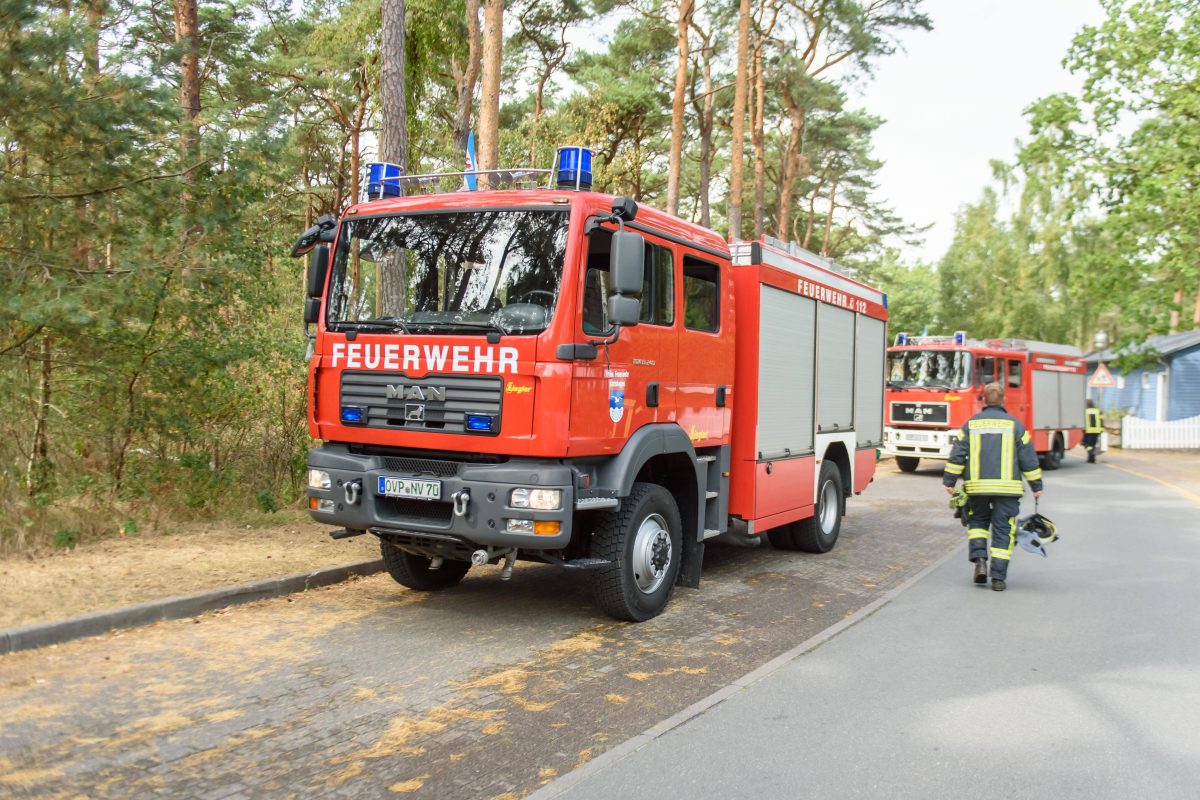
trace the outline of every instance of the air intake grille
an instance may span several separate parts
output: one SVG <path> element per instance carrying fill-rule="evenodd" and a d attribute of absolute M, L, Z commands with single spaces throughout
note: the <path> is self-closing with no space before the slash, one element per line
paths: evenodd
<path fill-rule="evenodd" d="M 453 503 L 396 498 L 376 497 L 376 508 L 382 521 L 394 524 L 402 524 L 406 522 L 413 522 L 431 525 L 450 525 L 453 513 Z"/>
<path fill-rule="evenodd" d="M 417 379 L 396 372 L 342 372 L 341 405 L 361 407 L 365 410 L 365 426 L 372 427 L 454 433 L 465 433 L 467 414 L 489 414 L 496 418 L 491 433 L 499 432 L 503 381 L 497 376 L 432 375 Z"/>
<path fill-rule="evenodd" d="M 458 464 L 454 462 L 409 458 L 386 457 L 383 459 L 385 468 L 389 471 L 417 475 L 427 474 L 442 477 L 451 477 L 457 473 Z"/>

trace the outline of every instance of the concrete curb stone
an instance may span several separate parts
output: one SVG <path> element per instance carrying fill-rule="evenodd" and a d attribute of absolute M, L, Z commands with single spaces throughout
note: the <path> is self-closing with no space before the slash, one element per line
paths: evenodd
<path fill-rule="evenodd" d="M 353 576 L 366 576 L 381 572 L 384 568 L 382 560 L 373 560 L 261 580 L 79 615 L 61 619 L 0 630 L 0 655 L 57 644 L 118 629 L 134 627 L 160 621 L 185 618 L 209 611 L 263 599 L 278 597 L 343 582 Z"/>

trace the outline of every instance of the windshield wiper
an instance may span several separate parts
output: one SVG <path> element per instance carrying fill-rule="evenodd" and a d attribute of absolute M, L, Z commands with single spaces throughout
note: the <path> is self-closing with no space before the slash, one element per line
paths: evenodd
<path fill-rule="evenodd" d="M 408 324 L 401 317 L 382 317 L 382 318 L 354 321 L 344 321 L 337 323 L 337 330 L 354 330 L 358 331 L 371 330 L 382 330 L 392 332 L 398 330 L 406 334 L 411 334 L 411 330 Z"/>

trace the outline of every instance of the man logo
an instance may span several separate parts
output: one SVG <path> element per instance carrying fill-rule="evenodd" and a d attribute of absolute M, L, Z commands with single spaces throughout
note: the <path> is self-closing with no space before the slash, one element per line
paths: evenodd
<path fill-rule="evenodd" d="M 412 400 L 442 402 L 446 402 L 446 387 L 430 387 L 394 385 L 388 384 L 386 388 L 387 400 Z"/>
<path fill-rule="evenodd" d="M 425 408 L 424 404 L 419 404 L 411 403 L 406 405 L 405 418 L 406 422 L 424 422 L 424 416 Z"/>

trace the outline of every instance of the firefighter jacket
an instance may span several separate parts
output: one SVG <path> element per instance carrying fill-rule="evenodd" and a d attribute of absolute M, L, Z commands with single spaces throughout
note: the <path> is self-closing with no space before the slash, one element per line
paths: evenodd
<path fill-rule="evenodd" d="M 943 477 L 944 486 L 953 486 L 960 477 L 964 479 L 964 488 L 968 494 L 1019 496 L 1023 494 L 1022 477 L 1027 481 L 1034 492 L 1042 490 L 1042 472 L 1030 435 L 1021 422 L 1008 414 L 1003 406 L 988 406 L 964 425 L 954 443 Z"/>
<path fill-rule="evenodd" d="M 1103 428 L 1100 409 L 1096 408 L 1086 408 L 1086 422 L 1085 433 L 1093 434 L 1102 432 Z"/>

